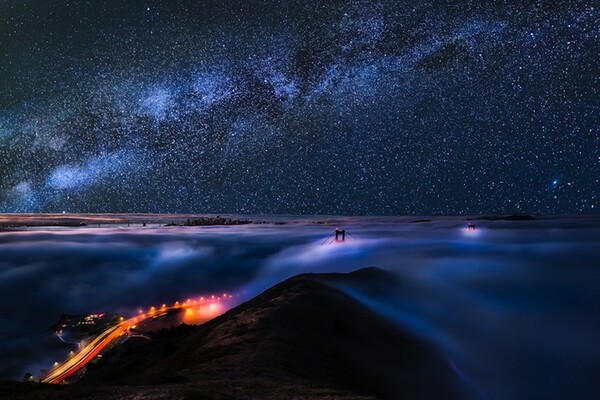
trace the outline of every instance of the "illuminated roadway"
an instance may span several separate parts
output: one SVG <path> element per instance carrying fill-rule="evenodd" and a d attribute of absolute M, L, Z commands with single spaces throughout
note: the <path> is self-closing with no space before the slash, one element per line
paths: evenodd
<path fill-rule="evenodd" d="M 178 302 L 173 305 L 168 307 L 164 305 L 158 309 L 152 307 L 148 313 L 144 314 L 140 312 L 139 316 L 120 321 L 118 324 L 111 326 L 104 330 L 76 353 L 63 362 L 55 366 L 39 378 L 40 382 L 55 384 L 64 382 L 71 377 L 76 374 L 90 362 L 125 334 L 137 324 L 143 323 L 144 321 L 164 315 L 170 311 L 177 309 L 183 309 L 189 312 L 198 305 L 197 301 L 189 300 L 180 305 Z M 215 298 L 213 295 L 211 298 L 207 298 L 205 302 L 210 302 L 207 316 L 215 317 L 218 312 L 218 307 L 215 307 L 215 302 L 221 301 L 221 297 Z M 224 294 L 222 299 L 229 299 L 233 296 Z M 201 298 L 200 302 L 205 303 L 204 298 Z"/>

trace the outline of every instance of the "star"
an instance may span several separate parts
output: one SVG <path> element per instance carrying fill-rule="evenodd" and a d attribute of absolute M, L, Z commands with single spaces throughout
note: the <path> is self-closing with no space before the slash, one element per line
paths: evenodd
<path fill-rule="evenodd" d="M 600 110 L 591 104 L 598 96 L 595 49 L 600 38 L 594 22 L 600 17 L 600 11 L 585 2 L 535 9 L 499 3 L 484 9 L 472 4 L 459 8 L 422 4 L 406 9 L 393 0 L 370 2 L 341 1 L 311 6 L 311 1 L 289 4 L 274 0 L 272 8 L 235 0 L 225 3 L 155 1 L 143 3 L 112 1 L 58 5 L 53 16 L 44 15 L 42 8 L 16 3 L 4 10 L 6 24 L 0 42 L 7 43 L 0 55 L 0 211 L 85 211 L 227 212 L 315 214 L 448 214 L 521 212 L 536 213 L 590 212 L 590 200 L 599 190 L 592 177 L 600 175 L 598 149 Z M 560 204 L 546 192 L 560 193 Z"/>

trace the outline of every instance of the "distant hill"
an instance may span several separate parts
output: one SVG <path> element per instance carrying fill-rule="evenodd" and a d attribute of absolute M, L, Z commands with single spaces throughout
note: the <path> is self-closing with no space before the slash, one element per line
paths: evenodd
<path fill-rule="evenodd" d="M 485 220 L 496 221 L 500 220 L 509 221 L 532 221 L 537 219 L 533 216 L 526 214 L 514 214 L 512 215 L 489 216 L 483 216 L 477 217 L 474 219 L 479 220 Z"/>
<path fill-rule="evenodd" d="M 0 385 L 0 397 L 4 399 L 54 399 L 85 398 L 119 399 L 124 398 L 163 399 L 171 398 L 216 399 L 456 399 L 468 398 L 468 393 L 445 360 L 426 344 L 410 336 L 357 301 L 330 286 L 328 282 L 359 284 L 363 287 L 388 290 L 395 280 L 384 271 L 372 268 L 348 274 L 303 274 L 285 281 L 202 326 L 184 326 L 156 332 L 151 341 L 131 340 L 105 356 L 101 362 L 90 369 L 82 380 L 70 386 L 50 387 L 44 385 L 10 384 Z"/>

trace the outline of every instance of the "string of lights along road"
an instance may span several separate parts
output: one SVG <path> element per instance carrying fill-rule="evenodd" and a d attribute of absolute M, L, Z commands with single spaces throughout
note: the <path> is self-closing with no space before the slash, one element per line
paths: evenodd
<path fill-rule="evenodd" d="M 108 327 L 92 338 L 85 340 L 76 352 L 71 352 L 68 358 L 61 363 L 55 362 L 54 366 L 37 379 L 41 382 L 55 384 L 67 382 L 78 374 L 89 363 L 93 361 L 105 351 L 129 336 L 141 325 L 148 321 L 165 316 L 170 313 L 179 310 L 183 311 L 183 317 L 181 322 L 188 324 L 196 324 L 205 322 L 227 311 L 233 304 L 236 296 L 225 293 L 219 296 L 212 295 L 207 297 L 200 297 L 196 299 L 188 299 L 182 302 L 178 301 L 168 307 L 165 303 L 158 307 L 151 306 L 147 311 L 139 310 L 137 315 L 127 319 L 123 317 L 115 324 Z"/>

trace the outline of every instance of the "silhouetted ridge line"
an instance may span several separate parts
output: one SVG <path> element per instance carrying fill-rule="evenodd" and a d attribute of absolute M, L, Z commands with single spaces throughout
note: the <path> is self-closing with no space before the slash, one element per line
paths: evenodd
<path fill-rule="evenodd" d="M 389 285 L 398 282 L 390 273 L 376 268 L 365 268 L 349 274 L 302 274 L 283 281 L 243 304 L 200 326 L 182 326 L 156 332 L 150 341 L 129 341 L 105 356 L 83 379 L 60 393 L 48 388 L 45 398 L 97 398 L 99 392 L 106 399 L 115 399 L 129 396 L 214 398 L 279 399 L 299 398 L 320 399 L 464 399 L 469 392 L 443 357 L 425 343 L 409 335 L 356 300 L 331 286 L 330 282 L 363 283 L 368 286 Z M 20 398 L 37 398 L 21 394 Z"/>

